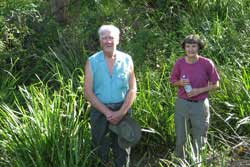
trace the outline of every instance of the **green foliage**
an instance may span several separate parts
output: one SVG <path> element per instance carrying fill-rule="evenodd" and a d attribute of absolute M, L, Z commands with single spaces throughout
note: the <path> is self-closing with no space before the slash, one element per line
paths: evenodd
<path fill-rule="evenodd" d="M 0 69 L 0 104 L 5 103 L 12 105 L 13 104 L 13 100 L 15 96 L 16 95 L 14 95 L 17 89 L 17 85 L 19 78 L 20 74 L 12 74 L 14 66 L 15 66 L 16 62 L 12 62 L 12 66 L 8 71 L 3 69 Z"/>
<path fill-rule="evenodd" d="M 214 95 L 215 100 L 214 105 L 215 110 L 225 118 L 230 124 L 237 133 L 238 134 L 243 136 L 248 135 L 249 127 L 249 123 L 250 123 L 247 119 L 250 113 L 249 114 L 250 108 L 250 93 L 249 95 L 250 90 L 249 87 L 250 83 L 249 76 L 250 76 L 249 69 L 247 69 L 239 64 L 238 69 L 236 70 L 234 69 L 222 68 L 221 73 L 221 88 L 219 92 Z M 228 133 L 233 133 L 231 129 L 225 128 L 224 129 L 224 130 L 228 130 Z M 217 122 L 214 123 L 217 124 Z"/>
<path fill-rule="evenodd" d="M 138 91 L 137 100 L 134 106 L 135 110 L 135 115 L 144 127 L 144 128 L 149 130 L 149 132 L 152 132 L 152 136 L 150 133 L 145 133 L 145 138 L 146 142 L 153 142 L 165 144 L 174 142 L 167 136 L 174 136 L 174 128 L 173 109 L 175 96 L 168 81 L 168 75 L 166 75 L 166 71 L 169 70 L 169 66 L 164 65 L 161 70 L 153 72 L 148 69 L 137 75 L 138 79 Z"/>
<path fill-rule="evenodd" d="M 0 100 L 1 104 L 0 121 L 0 166 L 89 166 L 94 165 L 97 157 L 92 157 L 89 130 L 87 104 L 82 96 L 84 75 L 83 70 L 86 59 L 100 49 L 97 31 L 101 24 L 114 24 L 120 28 L 121 34 L 119 49 L 128 53 L 133 57 L 137 77 L 138 91 L 137 99 L 134 105 L 134 115 L 143 128 L 143 137 L 135 151 L 141 159 L 137 164 L 141 166 L 153 163 L 160 166 L 169 165 L 174 165 L 174 160 L 169 153 L 173 151 L 175 136 L 173 115 L 176 93 L 176 89 L 170 85 L 169 78 L 173 65 L 178 58 L 185 54 L 179 44 L 185 36 L 192 33 L 197 33 L 205 40 L 207 45 L 202 54 L 213 59 L 219 70 L 221 77 L 221 86 L 219 90 L 211 94 L 212 122 L 210 134 L 214 144 L 212 148 L 205 151 L 205 157 L 209 155 L 210 151 L 221 152 L 220 166 L 226 166 L 228 158 L 227 152 L 233 145 L 243 141 L 241 136 L 249 137 L 250 85 L 249 57 L 250 47 L 250 0 L 214 0 L 210 1 L 202 0 L 139 0 L 119 0 L 115 1 L 101 0 L 70 1 L 70 5 L 66 7 L 69 13 L 69 23 L 64 25 L 57 23 L 51 10 L 49 1 L 35 0 L 1 0 L 0 5 Z M 184 162 L 185 166 L 192 166 L 190 162 Z M 158 158 L 155 163 L 153 158 Z M 238 138 L 233 138 L 234 134 Z M 156 148 L 161 150 L 156 152 Z"/>
<path fill-rule="evenodd" d="M 1 155 L 0 164 L 4 166 L 32 166 L 44 166 L 48 167 L 59 166 L 61 167 L 66 166 L 87 166 L 90 161 L 91 154 L 90 149 L 90 137 L 88 123 L 88 112 L 85 111 L 86 102 L 82 99 L 82 89 L 80 84 L 76 92 L 73 89 L 72 79 L 67 81 L 69 82 L 63 83 L 61 79 L 61 88 L 57 91 L 50 90 L 47 86 L 42 83 L 30 86 L 30 88 L 22 87 L 19 88 L 22 95 L 25 100 L 25 104 L 21 104 L 17 98 L 16 101 L 17 110 L 13 110 L 3 103 L 1 106 L 0 124 L 2 128 L 0 135 L 1 140 L 0 145 Z"/>
<path fill-rule="evenodd" d="M 33 82 L 33 80 L 37 80 L 36 74 L 42 73 L 40 72 L 45 70 L 40 63 L 42 62 L 38 59 L 48 48 L 48 46 L 53 46 L 56 37 L 54 32 L 56 24 L 49 18 L 45 15 L 39 11 L 47 7 L 46 3 L 42 3 L 42 1 L 30 0 L 24 0 L 16 2 L 8 0 L 8 1 L 1 2 L 1 7 L 3 15 L 2 19 L 0 33 L 2 37 L 0 41 L 1 46 L 0 53 L 1 60 L 0 65 L 3 69 L 7 70 L 12 67 L 12 62 L 17 62 L 13 70 L 14 73 L 21 73 L 26 75 L 21 75 L 19 81 L 18 79 L 19 84 L 27 83 L 26 84 Z"/>

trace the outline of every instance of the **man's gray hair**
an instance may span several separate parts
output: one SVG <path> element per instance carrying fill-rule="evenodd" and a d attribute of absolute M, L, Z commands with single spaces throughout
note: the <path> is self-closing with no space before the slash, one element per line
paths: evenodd
<path fill-rule="evenodd" d="M 99 36 L 100 39 L 102 36 L 104 31 L 105 32 L 110 32 L 114 33 L 115 38 L 118 38 L 119 39 L 120 32 L 119 28 L 115 27 L 117 26 L 111 25 L 103 25 L 99 28 L 98 32 Z"/>

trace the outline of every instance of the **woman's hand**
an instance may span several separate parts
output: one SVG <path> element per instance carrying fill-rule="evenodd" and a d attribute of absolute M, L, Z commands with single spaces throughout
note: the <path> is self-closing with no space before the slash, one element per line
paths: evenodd
<path fill-rule="evenodd" d="M 199 95 L 201 92 L 199 88 L 193 88 L 191 92 L 187 93 L 188 98 L 189 97 L 193 97 Z"/>
<path fill-rule="evenodd" d="M 179 81 L 179 85 L 184 87 L 185 85 L 189 85 L 190 83 L 189 79 L 180 79 Z"/>

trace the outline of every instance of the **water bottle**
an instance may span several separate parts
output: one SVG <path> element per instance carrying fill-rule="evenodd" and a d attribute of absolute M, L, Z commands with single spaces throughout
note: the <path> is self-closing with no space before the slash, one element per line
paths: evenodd
<path fill-rule="evenodd" d="M 192 87 L 191 84 L 188 84 L 184 86 L 185 91 L 188 93 L 192 91 Z M 182 79 L 188 80 L 187 76 L 185 74 L 184 76 L 183 74 Z"/>

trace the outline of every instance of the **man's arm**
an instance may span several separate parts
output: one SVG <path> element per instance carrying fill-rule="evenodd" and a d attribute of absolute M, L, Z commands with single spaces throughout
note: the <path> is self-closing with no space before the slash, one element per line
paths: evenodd
<path fill-rule="evenodd" d="M 134 71 L 134 68 L 132 64 L 130 75 L 129 86 L 129 90 L 124 102 L 120 110 L 120 111 L 122 115 L 126 115 L 127 112 L 131 107 L 136 97 L 137 87 L 136 83 L 136 79 Z"/>
<path fill-rule="evenodd" d="M 87 60 L 85 67 L 85 74 L 84 91 L 84 95 L 87 100 L 91 103 L 91 105 L 99 111 L 103 113 L 106 116 L 107 120 L 110 115 L 111 115 L 112 111 L 106 107 L 103 103 L 100 102 L 96 96 L 93 91 L 93 77 L 91 67 L 89 61 Z"/>

